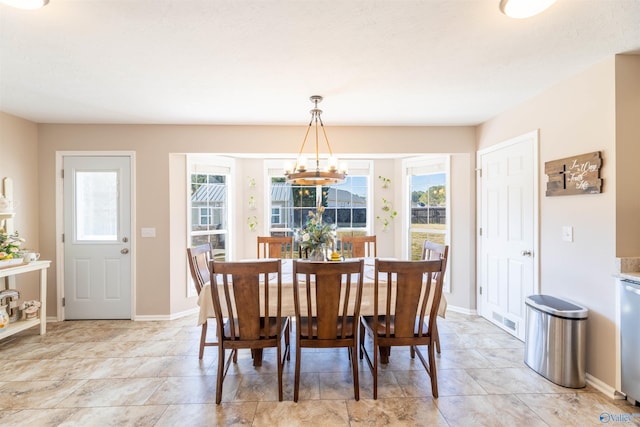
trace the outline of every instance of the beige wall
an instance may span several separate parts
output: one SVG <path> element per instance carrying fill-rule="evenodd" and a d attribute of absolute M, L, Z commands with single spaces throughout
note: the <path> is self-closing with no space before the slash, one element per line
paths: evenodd
<path fill-rule="evenodd" d="M 37 165 L 38 135 L 37 124 L 0 112 L 0 191 L 2 184 L 2 179 L 8 177 L 13 180 L 14 200 L 14 208 L 16 215 L 13 220 L 13 227 L 26 241 L 23 247 L 39 251 L 40 247 L 39 240 L 39 202 L 38 198 L 39 190 L 38 182 L 39 172 Z M 16 286 L 21 293 L 21 300 L 36 298 L 37 294 L 38 273 L 30 273 L 17 277 Z"/>
<path fill-rule="evenodd" d="M 238 235 L 233 253 L 236 258 L 255 256 L 255 233 L 250 233 L 246 225 L 246 176 L 257 177 L 257 187 L 262 194 L 265 188 L 263 158 L 288 153 L 296 153 L 304 135 L 305 127 L 253 126 L 174 126 L 130 125 L 62 125 L 40 124 L 38 162 L 40 171 L 42 227 L 41 240 L 42 251 L 48 259 L 55 259 L 55 217 L 44 212 L 55 212 L 55 156 L 58 151 L 134 151 L 136 156 L 136 249 L 135 254 L 136 288 L 136 316 L 172 316 L 196 307 L 195 298 L 186 296 L 185 281 L 187 275 L 184 252 L 187 240 L 185 211 L 186 189 L 183 185 L 185 177 L 185 153 L 204 153 L 248 155 L 264 153 L 260 158 L 240 159 L 236 164 L 238 186 L 234 192 L 236 199 L 233 215 Z M 471 127 L 331 127 L 327 130 L 335 152 L 360 157 L 377 157 L 373 169 L 396 174 L 393 181 L 400 183 L 401 177 L 394 160 L 380 159 L 385 154 L 456 153 L 452 174 L 461 176 L 452 204 L 453 223 L 473 224 L 473 177 L 475 142 L 475 129 Z M 474 310 L 473 290 L 475 285 L 473 273 L 475 266 L 473 257 L 452 257 L 451 271 L 453 292 L 449 297 L 450 304 Z M 473 236 L 463 229 L 456 231 L 452 245 L 452 255 L 459 247 L 462 254 L 469 254 L 473 247 Z M 392 232 L 382 234 L 382 254 L 393 255 L 393 243 L 398 236 Z M 141 238 L 140 227 L 156 227 L 156 238 Z M 55 289 L 56 273 L 53 267 L 49 274 L 50 282 Z M 263 212 L 257 212 L 264 226 Z M 381 198 L 374 192 L 374 201 Z"/>
<path fill-rule="evenodd" d="M 638 112 L 639 57 L 612 57 L 579 74 L 550 88 L 541 94 L 481 125 L 478 129 L 478 148 L 484 148 L 536 129 L 540 129 L 540 285 L 541 293 L 572 299 L 590 308 L 587 335 L 587 372 L 612 387 L 615 383 L 615 337 L 616 331 L 615 290 L 613 277 L 616 254 L 623 252 L 631 256 L 640 256 L 640 240 L 638 236 L 638 194 L 630 182 L 638 182 L 638 168 L 632 165 L 638 157 L 638 141 L 639 137 Z M 604 159 L 601 175 L 604 180 L 603 194 L 549 197 L 544 194 L 547 180 L 544 170 L 544 162 L 600 150 Z M 617 243 L 616 220 L 624 222 L 625 230 L 634 232 Z M 562 226 L 574 226 L 574 242 L 570 243 L 561 239 Z M 636 155 L 619 164 L 621 155 L 625 157 Z M 635 215 L 626 210 L 634 205 Z M 619 103 L 615 98 L 625 92 Z M 623 183 L 621 178 L 634 180 Z M 633 92 L 626 92 L 628 88 L 633 88 Z"/>
<path fill-rule="evenodd" d="M 634 257 L 640 255 L 640 191 L 637 186 L 640 181 L 640 168 L 638 164 L 640 156 L 640 55 L 618 55 L 616 59 L 616 153 L 616 251 L 617 257 Z"/>

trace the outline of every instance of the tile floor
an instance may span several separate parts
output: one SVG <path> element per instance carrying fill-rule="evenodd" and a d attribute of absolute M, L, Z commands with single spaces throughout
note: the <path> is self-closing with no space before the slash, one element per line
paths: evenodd
<path fill-rule="evenodd" d="M 429 380 L 418 359 L 410 360 L 408 349 L 393 349 L 389 365 L 380 372 L 378 401 L 372 400 L 372 377 L 365 363 L 360 363 L 361 401 L 353 400 L 352 380 L 346 350 L 303 350 L 300 402 L 292 402 L 294 359 L 285 364 L 285 401 L 278 402 L 275 375 L 275 352 L 265 351 L 263 367 L 253 368 L 248 351 L 242 352 L 237 365 L 231 367 L 224 385 L 223 404 L 215 406 L 216 350 L 206 348 L 204 360 L 198 360 L 199 329 L 195 316 L 164 322 L 102 321 L 70 321 L 49 324 L 47 335 L 39 337 L 36 327 L 0 341 L 2 372 L 0 379 L 0 426 L 212 426 L 216 425 L 291 426 L 546 426 L 581 426 L 609 424 L 640 425 L 640 409 L 625 402 L 611 400 L 590 387 L 578 390 L 559 387 L 536 374 L 523 364 L 523 344 L 481 318 L 449 312 L 446 319 L 439 319 L 443 352 L 437 359 L 440 398 L 432 399 Z"/>

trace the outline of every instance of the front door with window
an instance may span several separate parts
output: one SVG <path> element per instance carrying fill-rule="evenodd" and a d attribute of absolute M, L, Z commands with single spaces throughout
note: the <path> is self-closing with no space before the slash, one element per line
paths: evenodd
<path fill-rule="evenodd" d="M 98 156 L 94 157 L 76 156 L 65 156 L 63 161 L 64 169 L 64 309 L 65 319 L 130 319 L 132 311 L 131 268 L 131 199 L 130 195 L 131 159 L 126 156 Z"/>

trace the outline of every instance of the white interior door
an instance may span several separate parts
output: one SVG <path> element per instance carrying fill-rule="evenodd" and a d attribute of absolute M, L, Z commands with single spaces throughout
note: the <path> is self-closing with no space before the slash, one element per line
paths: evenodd
<path fill-rule="evenodd" d="M 481 170 L 479 187 L 480 227 L 478 275 L 480 311 L 481 315 L 519 338 L 524 340 L 525 326 L 525 298 L 537 291 L 537 213 L 537 188 L 535 174 L 537 167 L 537 133 L 530 133 L 501 145 L 496 149 L 479 153 L 478 159 Z"/>
<path fill-rule="evenodd" d="M 131 178 L 131 159 L 125 156 L 66 156 L 63 161 L 64 176 L 64 310 L 66 319 L 131 319 L 131 314 L 131 214 L 130 182 Z"/>

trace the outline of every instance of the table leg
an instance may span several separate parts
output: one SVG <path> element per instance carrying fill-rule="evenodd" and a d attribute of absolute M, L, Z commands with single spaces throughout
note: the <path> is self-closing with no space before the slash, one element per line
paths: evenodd
<path fill-rule="evenodd" d="M 47 294 L 46 289 L 47 289 L 46 285 L 47 277 L 47 270 L 48 269 L 44 268 L 40 270 L 40 298 L 41 302 L 40 313 L 40 335 L 44 335 L 46 332 L 46 304 Z"/>
<path fill-rule="evenodd" d="M 388 364 L 389 362 L 390 350 L 391 346 L 379 346 L 380 359 L 380 363 L 384 364 Z"/>
<path fill-rule="evenodd" d="M 253 349 L 251 350 L 253 361 L 253 366 L 256 367 L 262 366 L 263 350 L 263 349 L 259 348 L 261 349 Z"/>

